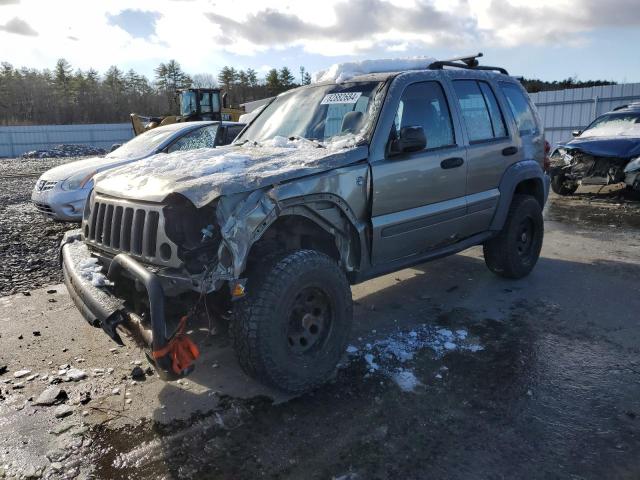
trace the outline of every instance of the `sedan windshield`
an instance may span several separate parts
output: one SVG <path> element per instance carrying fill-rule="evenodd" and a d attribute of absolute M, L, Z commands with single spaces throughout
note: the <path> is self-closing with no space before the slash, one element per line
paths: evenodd
<path fill-rule="evenodd" d="M 640 137 L 640 114 L 633 114 L 625 113 L 623 114 L 610 114 L 602 116 L 593 122 L 579 137 L 598 137 L 627 136 Z"/>
<path fill-rule="evenodd" d="M 106 158 L 123 159 L 130 159 L 143 158 L 156 152 L 157 148 L 166 140 L 175 133 L 175 129 L 156 128 L 143 133 L 135 137 L 107 155 Z"/>
<path fill-rule="evenodd" d="M 267 106 L 236 142 L 250 141 L 263 142 L 278 136 L 288 138 L 292 137 L 303 138 L 320 142 L 329 142 L 333 139 L 347 135 L 356 135 L 362 132 L 373 114 L 373 99 L 382 83 L 376 82 L 353 82 L 336 85 L 323 85 L 306 87 L 282 94 Z"/>

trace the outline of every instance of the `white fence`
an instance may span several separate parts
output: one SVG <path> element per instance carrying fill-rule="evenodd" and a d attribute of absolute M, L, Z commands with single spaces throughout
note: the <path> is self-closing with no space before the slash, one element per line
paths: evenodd
<path fill-rule="evenodd" d="M 631 84 L 625 84 L 542 92 L 530 94 L 531 99 L 535 103 L 542 118 L 545 129 L 546 139 L 553 145 L 572 138 L 571 132 L 575 130 L 581 130 L 593 121 L 596 117 L 609 111 L 618 106 L 640 101 L 640 82 Z"/>
<path fill-rule="evenodd" d="M 0 157 L 16 157 L 27 151 L 51 148 L 59 144 L 81 144 L 99 147 L 109 150 L 113 144 L 126 142 L 134 136 L 130 122 L 120 124 L 97 124 L 75 125 L 48 125 L 0 127 Z"/>

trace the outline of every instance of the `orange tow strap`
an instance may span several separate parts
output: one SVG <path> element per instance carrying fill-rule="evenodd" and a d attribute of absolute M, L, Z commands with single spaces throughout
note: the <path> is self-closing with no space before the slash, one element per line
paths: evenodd
<path fill-rule="evenodd" d="M 175 334 L 165 347 L 161 349 L 152 351 L 152 357 L 156 360 L 169 354 L 172 362 L 172 368 L 174 372 L 179 375 L 185 370 L 189 368 L 195 360 L 199 357 L 200 353 L 198 348 L 192 340 L 184 333 L 188 316 L 183 316 L 180 320 Z"/>

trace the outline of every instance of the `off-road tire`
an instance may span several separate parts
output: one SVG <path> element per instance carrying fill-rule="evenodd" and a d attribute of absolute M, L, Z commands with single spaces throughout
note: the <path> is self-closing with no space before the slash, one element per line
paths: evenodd
<path fill-rule="evenodd" d="M 300 393 L 311 390 L 326 382 L 333 373 L 338 362 L 346 348 L 353 316 L 351 290 L 344 273 L 333 259 L 322 253 L 310 250 L 298 250 L 266 258 L 252 267 L 247 275 L 246 296 L 234 303 L 234 317 L 231 323 L 230 331 L 238 362 L 246 373 L 261 382 L 287 392 Z M 307 291 L 318 292 L 327 306 L 330 324 L 324 331 L 322 326 L 319 331 L 327 335 L 323 342 L 313 346 L 309 354 L 291 351 L 295 346 L 290 335 L 291 323 L 296 324 L 295 316 L 300 316 L 300 296 Z M 310 302 L 306 296 L 301 301 Z"/>
<path fill-rule="evenodd" d="M 518 279 L 528 275 L 535 265 L 539 257 L 543 241 L 544 231 L 544 225 L 541 206 L 533 196 L 516 194 L 512 200 L 506 220 L 502 230 L 497 236 L 486 242 L 483 246 L 484 257 L 487 267 L 496 274 L 505 278 Z"/>
<path fill-rule="evenodd" d="M 567 181 L 565 176 L 561 174 L 551 176 L 551 187 L 554 192 L 559 195 L 565 196 L 572 195 L 577 190 L 579 185 L 576 183 Z"/>

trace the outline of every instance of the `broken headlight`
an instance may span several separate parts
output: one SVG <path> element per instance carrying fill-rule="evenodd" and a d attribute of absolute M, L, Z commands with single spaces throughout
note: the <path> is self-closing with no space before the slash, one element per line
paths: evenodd
<path fill-rule="evenodd" d="M 640 170 L 640 157 L 637 157 L 629 162 L 625 167 L 624 169 L 624 173 L 629 173 L 633 172 L 638 171 Z"/>

